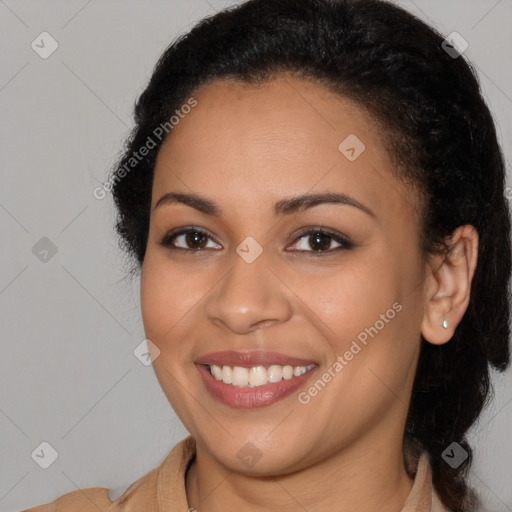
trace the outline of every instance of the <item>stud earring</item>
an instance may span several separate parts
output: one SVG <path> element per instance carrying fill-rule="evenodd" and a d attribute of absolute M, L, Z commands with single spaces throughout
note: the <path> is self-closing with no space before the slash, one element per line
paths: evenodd
<path fill-rule="evenodd" d="M 444 319 L 442 324 L 443 328 L 446 328 L 444 329 L 448 328 L 448 323 L 446 319 Z"/>

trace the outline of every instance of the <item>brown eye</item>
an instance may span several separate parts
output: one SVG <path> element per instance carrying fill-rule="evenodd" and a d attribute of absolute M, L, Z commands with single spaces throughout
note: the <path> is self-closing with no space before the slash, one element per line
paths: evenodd
<path fill-rule="evenodd" d="M 201 248 L 201 249 L 205 247 L 206 243 L 207 236 L 203 233 L 196 231 L 191 231 L 183 235 L 185 236 L 184 240 L 186 245 L 193 248 Z"/>
<path fill-rule="evenodd" d="M 312 229 L 301 234 L 297 240 L 305 239 L 305 242 L 298 244 L 298 252 L 331 253 L 341 250 L 353 248 L 353 244 L 343 235 L 339 233 L 335 233 L 321 229 Z M 333 242 L 338 246 L 331 247 Z"/>
<path fill-rule="evenodd" d="M 331 244 L 332 238 L 320 232 L 313 235 L 309 235 L 309 246 L 314 250 L 328 250 Z"/>
<path fill-rule="evenodd" d="M 177 232 L 173 232 L 166 234 L 160 243 L 162 245 L 172 249 L 183 250 L 189 250 L 193 251 L 196 250 L 200 251 L 207 248 L 208 239 L 212 237 L 207 232 L 196 228 L 190 228 L 186 229 L 183 229 Z M 220 248 L 216 243 L 215 249 Z"/>

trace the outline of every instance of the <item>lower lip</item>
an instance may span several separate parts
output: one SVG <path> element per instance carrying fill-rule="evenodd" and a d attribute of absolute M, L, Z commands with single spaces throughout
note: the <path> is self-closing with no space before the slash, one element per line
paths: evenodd
<path fill-rule="evenodd" d="M 239 387 L 227 384 L 214 378 L 211 374 L 209 369 L 206 365 L 198 364 L 197 367 L 202 377 L 206 387 L 213 397 L 219 401 L 233 408 L 242 409 L 247 409 L 266 406 L 270 405 L 288 396 L 298 389 L 315 371 L 316 367 L 299 376 L 295 376 L 288 380 L 283 379 L 279 382 L 253 387 Z"/>

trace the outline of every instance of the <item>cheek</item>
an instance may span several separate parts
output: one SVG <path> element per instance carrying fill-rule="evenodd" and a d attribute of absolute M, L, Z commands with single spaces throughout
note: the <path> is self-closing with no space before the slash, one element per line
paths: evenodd
<path fill-rule="evenodd" d="M 149 250 L 146 254 L 142 269 L 140 295 L 142 318 L 146 337 L 158 347 L 159 352 L 153 363 L 153 369 L 162 389 L 170 403 L 182 420 L 187 416 L 190 404 L 186 405 L 188 399 L 182 395 L 182 386 L 176 383 L 186 381 L 190 368 L 190 360 L 191 356 L 187 348 L 190 344 L 186 343 L 187 338 L 197 321 L 193 319 L 194 307 L 200 300 L 202 288 L 201 284 L 193 285 L 197 280 L 191 275 L 185 279 L 182 273 L 175 272 L 167 259 Z"/>
<path fill-rule="evenodd" d="M 368 257 L 363 260 L 358 258 L 357 264 L 351 263 L 345 268 L 335 269 L 328 275 L 321 278 L 301 279 L 301 296 L 307 298 L 308 305 L 327 327 L 326 334 L 334 348 L 337 352 L 344 349 L 346 345 L 360 333 L 380 319 L 380 315 L 386 313 L 398 299 L 399 295 L 399 284 L 393 271 L 386 272 L 381 269 L 385 268 L 382 259 Z M 390 316 L 394 313 L 392 309 Z"/>
<path fill-rule="evenodd" d="M 344 358 L 342 373 L 346 376 L 338 381 L 348 380 L 371 388 L 372 384 L 381 385 L 369 373 L 370 368 L 393 388 L 400 388 L 408 375 L 409 369 L 417 350 L 415 334 L 420 318 L 413 297 L 408 286 L 404 286 L 403 264 L 390 253 L 385 258 L 381 251 L 380 257 L 374 254 L 357 260 L 358 264 L 337 272 L 333 270 L 329 277 L 310 281 L 302 280 L 301 296 L 308 297 L 308 305 L 316 317 L 329 347 L 326 364 L 334 364 L 339 355 Z M 410 281 L 414 281 L 414 276 L 409 276 Z"/>
<path fill-rule="evenodd" d="M 184 328 L 188 316 L 193 314 L 194 307 L 200 302 L 204 292 L 204 288 L 199 279 L 194 277 L 193 272 L 185 278 L 182 274 L 175 271 L 169 262 L 157 255 L 148 252 L 143 265 L 141 277 L 141 312 L 146 336 L 159 346 L 160 350 L 170 350 L 170 340 L 180 339 L 179 334 Z"/>

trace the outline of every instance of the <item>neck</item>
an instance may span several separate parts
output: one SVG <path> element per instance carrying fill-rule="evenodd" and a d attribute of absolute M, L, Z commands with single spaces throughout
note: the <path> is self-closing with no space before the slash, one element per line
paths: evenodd
<path fill-rule="evenodd" d="M 250 476 L 233 472 L 217 461 L 197 445 L 196 457 L 186 475 L 186 490 L 189 506 L 200 512 L 217 512 L 234 509 L 238 512 L 296 511 L 302 509 L 312 512 L 346 512 L 356 510 L 360 512 L 395 512 L 403 507 L 414 481 L 407 475 L 404 465 L 401 439 L 396 439 L 392 442 L 382 441 L 390 437 L 380 435 L 370 434 L 349 448 L 341 449 L 319 463 L 289 474 L 273 476 Z"/>

